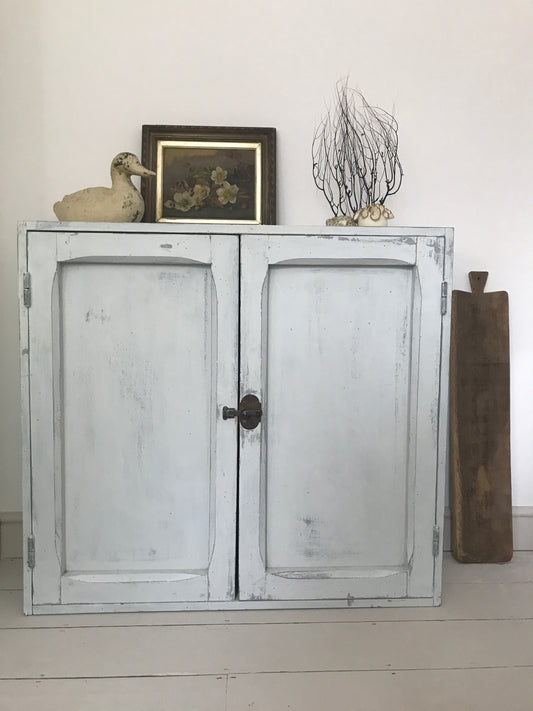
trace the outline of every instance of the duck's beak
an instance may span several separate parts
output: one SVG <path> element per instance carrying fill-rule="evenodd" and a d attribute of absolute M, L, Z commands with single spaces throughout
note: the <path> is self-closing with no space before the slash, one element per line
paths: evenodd
<path fill-rule="evenodd" d="M 141 176 L 143 177 L 156 176 L 156 172 L 153 171 L 146 168 L 139 163 L 138 164 L 138 165 L 133 168 L 132 166 L 131 171 L 131 173 L 135 175 Z"/>

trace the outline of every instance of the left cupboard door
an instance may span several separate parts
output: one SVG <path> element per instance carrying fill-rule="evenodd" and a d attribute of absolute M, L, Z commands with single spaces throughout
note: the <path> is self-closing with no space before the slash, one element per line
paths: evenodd
<path fill-rule="evenodd" d="M 237 402 L 238 236 L 227 235 L 141 234 L 40 232 L 29 230 L 26 235 L 27 270 L 31 276 L 31 305 L 27 310 L 29 374 L 29 456 L 31 492 L 31 527 L 36 555 L 32 578 L 31 612 L 137 609 L 153 610 L 234 599 L 235 582 L 236 479 L 237 457 L 235 431 L 221 420 L 222 405 Z"/>

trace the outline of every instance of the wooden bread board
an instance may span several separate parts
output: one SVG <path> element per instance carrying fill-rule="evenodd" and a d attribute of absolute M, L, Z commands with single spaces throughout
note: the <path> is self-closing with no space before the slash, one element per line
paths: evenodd
<path fill-rule="evenodd" d="M 483 293 L 489 272 L 469 272 L 472 292 L 454 291 L 452 297 L 450 377 L 450 420 L 452 537 L 453 554 L 458 561 L 468 563 L 487 563 L 506 562 L 512 558 L 513 548 L 510 453 L 510 422 L 509 313 L 507 292 Z"/>

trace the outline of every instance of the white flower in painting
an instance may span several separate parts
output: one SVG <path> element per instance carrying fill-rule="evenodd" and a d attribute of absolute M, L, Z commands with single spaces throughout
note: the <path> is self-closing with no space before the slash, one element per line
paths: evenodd
<path fill-rule="evenodd" d="M 171 209 L 175 208 L 175 204 L 173 200 L 166 200 L 164 204 L 165 207 Z"/>
<path fill-rule="evenodd" d="M 231 185 L 225 180 L 217 191 L 218 200 L 221 205 L 225 205 L 228 203 L 235 204 L 237 199 L 237 193 L 239 189 L 237 185 Z"/>
<path fill-rule="evenodd" d="M 194 187 L 192 197 L 195 205 L 199 205 L 202 202 L 209 196 L 210 190 L 209 186 L 201 183 L 197 183 Z"/>
<path fill-rule="evenodd" d="M 175 205 L 177 209 L 183 212 L 187 212 L 195 205 L 195 201 L 189 192 L 185 192 L 175 193 L 173 197 Z"/>
<path fill-rule="evenodd" d="M 211 172 L 211 178 L 216 185 L 223 185 L 223 184 L 227 177 L 227 171 L 222 169 L 219 165 L 216 169 Z"/>

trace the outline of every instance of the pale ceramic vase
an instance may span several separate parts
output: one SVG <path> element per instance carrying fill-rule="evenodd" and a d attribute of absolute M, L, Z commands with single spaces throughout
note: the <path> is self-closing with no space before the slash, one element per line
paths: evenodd
<path fill-rule="evenodd" d="M 392 212 L 382 204 L 374 204 L 357 210 L 354 216 L 355 223 L 359 226 L 385 226 L 388 224 L 388 220 L 394 217 Z"/>

